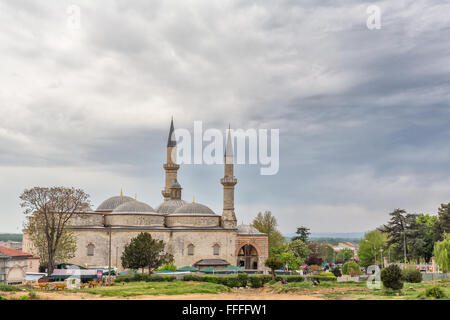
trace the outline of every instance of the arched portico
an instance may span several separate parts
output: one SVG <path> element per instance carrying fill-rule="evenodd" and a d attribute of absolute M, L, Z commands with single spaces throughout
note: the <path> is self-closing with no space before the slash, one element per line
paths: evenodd
<path fill-rule="evenodd" d="M 238 248 L 236 253 L 237 259 L 237 266 L 242 267 L 245 269 L 253 269 L 255 270 L 263 266 L 259 266 L 260 249 L 259 251 L 259 249 L 255 244 L 251 243 L 248 243 L 244 244 Z"/>

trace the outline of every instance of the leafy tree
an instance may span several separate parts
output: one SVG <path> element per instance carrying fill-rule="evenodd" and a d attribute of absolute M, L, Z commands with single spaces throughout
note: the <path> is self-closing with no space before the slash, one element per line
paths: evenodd
<path fill-rule="evenodd" d="M 130 243 L 125 248 L 121 258 L 123 268 L 130 268 L 135 270 L 141 268 L 148 267 L 149 274 L 151 274 L 153 269 L 160 267 L 163 263 L 170 263 L 174 260 L 172 255 L 164 252 L 165 243 L 161 240 L 153 239 L 149 233 L 142 232 L 136 237 L 132 239 Z"/>
<path fill-rule="evenodd" d="M 270 257 L 270 256 L 266 259 L 265 266 L 271 269 L 272 277 L 273 282 L 275 279 L 275 270 L 282 268 L 284 264 L 282 260 L 278 257 L 274 256 Z"/>
<path fill-rule="evenodd" d="M 354 257 L 354 253 L 351 249 L 347 248 L 343 248 L 345 249 L 342 249 L 337 253 L 336 258 L 342 260 L 346 262 L 352 258 Z"/>
<path fill-rule="evenodd" d="M 311 250 L 310 250 L 305 242 L 299 239 L 298 240 L 294 240 L 290 241 L 287 245 L 287 250 L 293 254 L 297 258 L 301 259 L 301 264 L 308 258 L 311 253 Z"/>
<path fill-rule="evenodd" d="M 379 232 L 380 231 L 387 234 L 388 238 L 387 242 L 387 246 L 393 248 L 394 252 L 396 256 L 401 256 L 403 253 L 403 258 L 406 263 L 408 252 L 408 248 L 406 245 L 408 222 L 411 218 L 407 214 L 405 210 L 401 209 L 396 209 L 389 214 L 391 218 L 388 223 L 379 228 Z"/>
<path fill-rule="evenodd" d="M 276 218 L 272 215 L 270 211 L 265 211 L 263 215 L 260 211 L 256 217 L 253 221 L 252 226 L 256 228 L 259 231 L 268 235 L 269 241 L 269 250 L 278 247 L 283 244 L 284 244 L 285 240 L 284 236 L 278 231 Z"/>
<path fill-rule="evenodd" d="M 283 263 L 286 266 L 291 270 L 298 270 L 303 262 L 301 258 L 295 256 L 292 252 L 288 251 L 284 251 L 278 256 L 277 256 Z"/>
<path fill-rule="evenodd" d="M 434 240 L 437 241 L 444 239 L 444 234 L 446 233 L 450 233 L 450 203 L 446 203 L 448 204 L 441 204 L 441 206 L 438 210 L 438 219 L 435 223 L 434 228 Z"/>
<path fill-rule="evenodd" d="M 358 252 L 358 256 L 359 262 L 361 266 L 366 267 L 375 264 L 375 253 L 377 257 L 377 262 L 380 263 L 381 261 L 381 249 L 386 249 L 386 236 L 378 230 L 374 230 L 366 233 L 364 237 L 360 242 Z"/>
<path fill-rule="evenodd" d="M 300 226 L 302 227 L 298 227 L 296 233 L 298 236 L 293 237 L 292 240 L 300 240 L 306 243 L 308 242 L 310 234 L 310 229 L 304 226 Z"/>
<path fill-rule="evenodd" d="M 316 255 L 312 254 L 314 255 L 310 255 L 306 261 L 306 264 L 309 265 L 322 265 L 323 261 L 323 259 L 318 255 Z"/>
<path fill-rule="evenodd" d="M 59 187 L 46 188 L 40 187 L 35 187 L 26 190 L 20 195 L 21 205 L 27 218 L 24 226 L 26 232 L 29 236 L 41 259 L 47 264 L 48 274 L 52 274 L 57 260 L 73 257 L 76 247 L 74 236 L 67 229 L 70 220 L 74 214 L 85 212 L 89 205 L 89 195 L 80 189 Z"/>
<path fill-rule="evenodd" d="M 445 273 L 450 272 L 450 234 L 446 233 L 443 240 L 436 243 L 435 246 L 434 251 L 434 255 L 436 259 L 436 261 L 439 266 L 441 270 L 441 271 Z"/>
<path fill-rule="evenodd" d="M 335 258 L 335 253 L 333 248 L 327 244 L 324 244 L 320 249 L 320 255 L 323 261 L 327 263 L 331 263 L 334 262 Z"/>
<path fill-rule="evenodd" d="M 433 228 L 438 219 L 436 216 L 434 216 L 423 214 L 418 215 L 411 215 L 411 218 L 416 218 L 411 220 L 409 226 L 407 242 L 407 245 L 409 249 L 411 259 L 415 259 L 418 264 L 421 257 L 427 262 L 429 262 L 433 254 L 434 241 L 435 235 Z"/>
<path fill-rule="evenodd" d="M 345 263 L 344 264 L 342 267 L 342 273 L 345 275 L 355 275 L 360 274 L 360 268 L 358 264 L 354 261 L 350 261 Z"/>

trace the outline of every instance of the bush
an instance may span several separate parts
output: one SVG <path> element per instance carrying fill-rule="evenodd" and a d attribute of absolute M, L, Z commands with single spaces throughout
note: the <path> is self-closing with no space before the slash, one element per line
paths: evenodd
<path fill-rule="evenodd" d="M 195 275 L 186 275 L 183 277 L 183 281 L 204 281 L 203 278 L 203 276 Z"/>
<path fill-rule="evenodd" d="M 15 291 L 20 291 L 21 289 L 19 287 L 11 285 L 7 285 L 3 283 L 0 283 L 0 291 L 8 292 Z"/>
<path fill-rule="evenodd" d="M 201 281 L 213 283 L 220 283 L 220 281 L 218 281 L 219 278 L 222 279 L 226 277 L 221 277 L 205 275 L 204 277 L 203 275 L 203 280 L 199 280 Z"/>
<path fill-rule="evenodd" d="M 323 271 L 323 268 L 321 266 L 317 265 L 310 265 L 309 267 L 308 265 L 308 270 L 312 273 L 319 273 Z"/>
<path fill-rule="evenodd" d="M 418 270 L 403 270 L 402 273 L 402 280 L 406 282 L 413 283 L 418 283 L 422 282 L 422 273 Z"/>
<path fill-rule="evenodd" d="M 172 263 L 168 263 L 161 266 L 161 267 L 155 270 L 156 271 L 166 270 L 171 271 L 176 271 L 177 269 L 176 265 Z"/>
<path fill-rule="evenodd" d="M 396 265 L 391 265 L 381 270 L 381 280 L 382 282 L 384 287 L 389 288 L 395 290 L 399 290 L 403 288 L 402 275 L 401 269 Z"/>
<path fill-rule="evenodd" d="M 334 277 L 334 274 L 331 272 L 321 272 L 319 275 L 321 276 Z"/>
<path fill-rule="evenodd" d="M 336 268 L 333 269 L 332 272 L 335 277 L 341 277 L 342 275 L 341 271 L 340 269 L 336 267 Z"/>
<path fill-rule="evenodd" d="M 168 282 L 175 281 L 177 277 L 173 276 L 150 276 L 146 274 L 137 274 L 132 277 L 124 277 L 118 278 L 114 281 L 118 283 L 125 282 L 137 282 L 141 281 L 152 282 L 163 282 L 167 281 Z"/>
<path fill-rule="evenodd" d="M 239 286 L 242 287 L 246 287 L 248 282 L 248 274 L 244 273 L 239 273 L 237 277 L 239 282 Z"/>
<path fill-rule="evenodd" d="M 268 281 L 272 281 L 272 276 L 270 275 L 263 275 L 259 276 L 261 277 L 264 284 L 270 282 Z"/>
<path fill-rule="evenodd" d="M 304 281 L 304 277 L 302 276 L 288 276 L 285 278 L 288 283 L 295 282 L 302 282 Z"/>
<path fill-rule="evenodd" d="M 350 261 L 345 263 L 344 264 L 342 267 L 342 273 L 345 275 L 349 275 L 353 276 L 361 274 L 360 273 L 360 268 L 358 264 L 354 261 Z"/>
<path fill-rule="evenodd" d="M 311 276 L 307 276 L 306 279 L 309 279 L 311 281 L 315 281 L 319 282 L 324 281 L 337 281 L 337 279 L 334 275 L 330 276 L 313 275 Z"/>
<path fill-rule="evenodd" d="M 250 278 L 249 276 L 250 287 L 253 288 L 260 288 L 264 286 L 264 282 L 262 277 L 258 276 L 251 276 Z"/>
<path fill-rule="evenodd" d="M 439 286 L 435 286 L 426 290 L 425 295 L 428 297 L 433 297 L 437 299 L 445 298 L 446 296 L 445 292 Z"/>

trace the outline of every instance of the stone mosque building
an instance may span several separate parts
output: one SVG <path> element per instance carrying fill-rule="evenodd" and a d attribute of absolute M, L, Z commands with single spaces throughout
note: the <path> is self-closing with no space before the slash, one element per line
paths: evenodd
<path fill-rule="evenodd" d="M 248 269 L 265 270 L 264 263 L 268 255 L 268 236 L 247 225 L 238 225 L 234 209 L 234 189 L 237 181 L 233 173 L 233 150 L 231 136 L 229 130 L 225 151 L 224 176 L 220 182 L 223 186 L 223 210 L 221 215 L 216 213 L 207 206 L 199 203 L 182 200 L 182 188 L 177 179 L 179 166 L 171 156 L 176 154 L 176 143 L 172 118 L 166 152 L 167 161 L 163 166 L 165 173 L 165 184 L 162 194 L 164 201 L 155 208 L 147 204 L 122 194 L 107 199 L 100 204 L 96 210 L 77 214 L 71 219 L 70 226 L 77 239 L 76 256 L 67 262 L 90 268 L 108 266 L 111 253 L 111 266 L 122 271 L 121 256 L 125 246 L 141 232 L 149 232 L 153 238 L 165 241 L 166 251 L 174 255 L 174 262 L 177 267 L 192 266 L 199 268 L 212 267 L 220 268 L 230 266 L 238 266 Z M 32 250 L 32 246 L 24 233 L 24 249 Z"/>

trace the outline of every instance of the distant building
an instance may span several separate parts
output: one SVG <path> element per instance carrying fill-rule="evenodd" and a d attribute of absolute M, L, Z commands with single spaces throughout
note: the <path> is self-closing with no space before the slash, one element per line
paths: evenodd
<path fill-rule="evenodd" d="M 10 284 L 23 283 L 26 279 L 26 272 L 39 272 L 39 258 L 32 254 L 9 248 L 4 246 L 0 246 L 0 282 Z"/>
<path fill-rule="evenodd" d="M 22 250 L 22 242 L 17 241 L 13 241 L 7 240 L 9 241 L 0 241 L 0 246 L 1 246 L 17 250 Z"/>
<path fill-rule="evenodd" d="M 348 249 L 352 250 L 354 254 L 354 258 L 357 258 L 357 254 L 359 247 L 359 245 L 349 242 L 341 242 L 337 244 L 339 245 L 330 245 L 336 253 L 337 253 L 343 249 Z"/>

